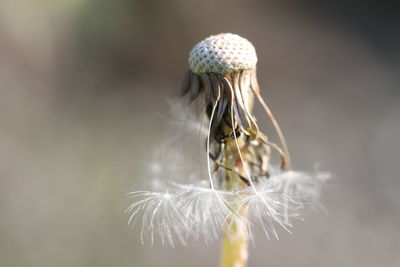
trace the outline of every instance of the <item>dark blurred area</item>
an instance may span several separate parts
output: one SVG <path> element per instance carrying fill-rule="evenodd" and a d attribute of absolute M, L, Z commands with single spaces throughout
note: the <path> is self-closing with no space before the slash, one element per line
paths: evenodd
<path fill-rule="evenodd" d="M 0 266 L 214 266 L 218 263 L 219 243 L 207 246 L 199 244 L 185 248 L 164 248 L 159 244 L 141 246 L 138 231 L 127 226 L 127 217 L 123 212 L 128 202 L 124 194 L 150 177 L 145 175 L 151 152 L 163 137 L 168 117 L 168 99 L 179 95 L 181 81 L 187 68 L 187 54 L 194 44 L 209 35 L 224 32 L 236 33 L 248 39 L 255 45 L 258 55 L 258 77 L 262 91 L 280 122 L 289 142 L 295 167 L 301 170 L 312 170 L 317 163 L 322 170 L 331 171 L 335 177 L 326 188 L 322 201 L 328 210 L 327 214 L 310 211 L 305 214 L 306 221 L 296 223 L 293 235 L 280 230 L 280 240 L 268 240 L 260 233 L 250 251 L 250 266 L 400 266 L 398 227 L 400 219 L 399 139 L 400 131 L 400 18 L 398 5 L 391 1 L 210 1 L 142 1 L 114 0 L 26 1 L 0 0 L 0 161 Z M 271 130 L 260 109 L 256 111 L 267 132 Z"/>

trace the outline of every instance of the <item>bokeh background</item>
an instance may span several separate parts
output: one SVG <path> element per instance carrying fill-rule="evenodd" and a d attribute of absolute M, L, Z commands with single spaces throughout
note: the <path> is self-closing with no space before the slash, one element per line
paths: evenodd
<path fill-rule="evenodd" d="M 258 75 L 264 97 L 268 100 L 287 136 L 295 166 L 299 169 L 311 170 L 317 162 L 321 169 L 331 171 L 335 177 L 326 188 L 322 201 L 328 210 L 327 214 L 308 211 L 304 214 L 306 221 L 296 223 L 293 235 L 280 230 L 280 240 L 266 240 L 262 234 L 256 236 L 256 245 L 250 249 L 250 266 L 400 266 L 400 179 L 399 175 L 400 99 L 400 43 L 398 7 L 385 1 L 365 1 L 356 3 L 351 1 L 188 1 L 80 0 L 58 1 L 42 0 L 30 1 L 0 0 L 0 266 L 23 266 L 36 267 L 58 266 L 136 266 L 218 266 L 219 243 L 209 245 L 195 244 L 191 247 L 163 248 L 160 243 L 140 245 L 138 231 L 127 226 L 127 216 L 123 212 L 128 203 L 125 193 L 148 178 L 145 172 L 150 153 L 163 136 L 168 118 L 167 99 L 178 95 L 182 78 L 187 67 L 187 53 L 194 44 L 208 35 L 223 32 L 237 33 L 251 40 L 257 49 L 259 58 Z"/>

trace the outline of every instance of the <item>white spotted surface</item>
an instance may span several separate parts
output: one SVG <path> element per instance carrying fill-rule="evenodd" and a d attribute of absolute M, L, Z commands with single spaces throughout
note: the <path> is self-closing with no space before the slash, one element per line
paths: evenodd
<path fill-rule="evenodd" d="M 217 73 L 224 74 L 240 70 L 256 68 L 257 58 L 255 48 L 247 39 L 243 38 L 238 35 L 229 33 L 222 33 L 220 34 L 210 36 L 196 44 L 192 49 L 189 55 L 189 64 L 190 68 L 193 72 L 198 74 L 211 73 Z"/>

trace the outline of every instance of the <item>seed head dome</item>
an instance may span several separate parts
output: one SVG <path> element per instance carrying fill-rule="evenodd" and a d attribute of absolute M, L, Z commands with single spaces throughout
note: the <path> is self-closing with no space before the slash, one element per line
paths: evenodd
<path fill-rule="evenodd" d="M 191 70 L 196 74 L 213 73 L 226 74 L 231 72 L 240 70 L 253 69 L 256 67 L 257 59 L 255 48 L 247 39 L 243 38 L 238 35 L 229 33 L 221 33 L 221 34 L 209 36 L 195 45 L 190 52 L 189 57 L 189 65 Z"/>

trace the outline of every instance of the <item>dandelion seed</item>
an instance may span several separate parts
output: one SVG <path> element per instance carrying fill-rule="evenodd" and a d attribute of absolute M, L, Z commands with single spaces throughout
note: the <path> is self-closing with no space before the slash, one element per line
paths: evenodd
<path fill-rule="evenodd" d="M 144 244 L 144 237 L 149 235 L 152 244 L 154 243 L 155 233 L 159 236 L 163 245 L 169 245 L 174 246 L 176 242 L 186 245 L 185 235 L 188 228 L 186 220 L 180 208 L 182 204 L 178 193 L 144 191 L 136 191 L 128 194 L 134 201 L 125 212 L 130 213 L 129 224 L 134 224 L 137 220 L 139 213 L 141 216 L 141 240 Z"/>
<path fill-rule="evenodd" d="M 309 172 L 289 171 L 278 173 L 271 177 L 270 183 L 273 184 L 276 189 L 284 195 L 291 197 L 292 201 L 298 208 L 302 208 L 307 205 L 323 209 L 319 202 L 320 198 L 321 187 L 326 181 L 330 179 L 330 174 L 326 172 L 321 172 L 319 171 Z M 290 208 L 290 204 L 286 199 L 285 204 L 285 209 L 284 211 L 285 221 L 288 222 L 290 216 L 288 211 Z"/>
<path fill-rule="evenodd" d="M 182 209 L 185 215 L 189 220 L 190 239 L 203 241 L 207 244 L 216 239 L 220 238 L 222 233 L 224 224 L 227 222 L 227 218 L 231 216 L 232 212 L 229 208 L 228 196 L 234 194 L 229 192 L 210 189 L 206 183 L 190 185 L 178 185 L 182 191 L 182 196 L 185 200 Z"/>

